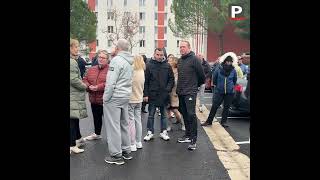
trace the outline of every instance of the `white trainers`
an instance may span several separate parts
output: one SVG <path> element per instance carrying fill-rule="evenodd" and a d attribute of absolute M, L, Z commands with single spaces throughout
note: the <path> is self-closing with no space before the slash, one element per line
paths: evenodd
<path fill-rule="evenodd" d="M 72 146 L 74 147 L 70 147 L 70 155 L 71 153 L 71 152 L 76 153 L 76 154 L 84 152 L 84 149 L 81 149 L 76 146 Z"/>
<path fill-rule="evenodd" d="M 76 140 L 76 145 L 77 147 L 81 147 L 81 146 L 85 145 L 85 140 L 82 138 L 78 139 L 80 140 Z"/>
<path fill-rule="evenodd" d="M 131 151 L 133 152 L 137 151 L 137 149 L 136 144 L 132 145 L 131 146 Z"/>
<path fill-rule="evenodd" d="M 142 147 L 143 147 L 141 142 L 136 142 L 136 148 L 138 149 L 142 149 Z"/>
<path fill-rule="evenodd" d="M 170 137 L 168 135 L 167 130 L 164 130 L 161 134 L 160 132 L 160 137 L 164 140 L 166 141 L 170 139 Z"/>
<path fill-rule="evenodd" d="M 153 135 L 151 131 L 148 131 L 147 135 L 143 138 L 145 139 L 143 140 L 148 141 L 152 138 L 153 138 Z"/>
<path fill-rule="evenodd" d="M 183 131 L 187 130 L 185 128 L 185 125 L 182 125 L 181 130 Z"/>
<path fill-rule="evenodd" d="M 171 112 L 170 116 L 173 118 L 175 118 L 175 116 L 173 112 Z"/>
<path fill-rule="evenodd" d="M 203 110 L 203 105 L 200 105 L 199 108 L 199 110 L 202 114 Z"/>
<path fill-rule="evenodd" d="M 84 138 L 85 142 L 87 140 L 91 141 L 89 140 L 97 140 L 102 138 L 102 136 L 100 135 L 98 135 L 94 133 L 92 133 L 92 134 Z"/>
<path fill-rule="evenodd" d="M 159 108 L 156 108 L 156 113 L 157 111 L 158 116 L 161 116 L 161 113 Z"/>
<path fill-rule="evenodd" d="M 172 130 L 171 126 L 168 126 L 167 129 L 168 132 Z"/>

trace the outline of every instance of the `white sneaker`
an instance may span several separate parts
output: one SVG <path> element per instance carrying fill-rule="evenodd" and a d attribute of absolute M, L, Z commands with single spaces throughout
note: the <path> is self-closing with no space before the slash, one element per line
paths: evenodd
<path fill-rule="evenodd" d="M 175 118 L 175 116 L 173 112 L 171 112 L 171 117 L 174 118 Z"/>
<path fill-rule="evenodd" d="M 167 130 L 164 130 L 161 134 L 160 132 L 160 137 L 164 140 L 166 141 L 170 139 L 170 137 L 168 135 Z"/>
<path fill-rule="evenodd" d="M 84 152 L 84 149 L 81 149 L 76 146 L 72 146 L 74 147 L 70 147 L 70 155 L 72 151 L 73 152 L 77 154 L 80 153 Z"/>
<path fill-rule="evenodd" d="M 102 136 L 100 135 L 98 135 L 94 133 L 92 133 L 92 134 L 84 138 L 85 142 L 87 140 L 91 141 L 89 140 L 97 140 L 102 138 Z"/>
<path fill-rule="evenodd" d="M 202 114 L 203 110 L 203 105 L 200 105 L 199 108 L 199 110 Z"/>
<path fill-rule="evenodd" d="M 82 138 L 78 139 L 80 140 L 76 140 L 76 145 L 77 147 L 81 147 L 81 146 L 85 145 L 85 140 Z"/>
<path fill-rule="evenodd" d="M 168 126 L 167 129 L 168 132 L 172 130 L 171 126 Z"/>
<path fill-rule="evenodd" d="M 138 149 L 142 149 L 142 147 L 143 147 L 141 142 L 136 142 L 136 148 Z"/>
<path fill-rule="evenodd" d="M 136 144 L 132 145 L 131 146 L 131 151 L 133 152 L 137 151 L 137 149 Z"/>
<path fill-rule="evenodd" d="M 147 135 L 143 138 L 145 139 L 143 140 L 148 141 L 152 138 L 153 138 L 153 135 L 151 131 L 148 131 Z"/>
<path fill-rule="evenodd" d="M 181 130 L 185 131 L 186 129 L 185 130 L 185 125 L 182 125 Z"/>

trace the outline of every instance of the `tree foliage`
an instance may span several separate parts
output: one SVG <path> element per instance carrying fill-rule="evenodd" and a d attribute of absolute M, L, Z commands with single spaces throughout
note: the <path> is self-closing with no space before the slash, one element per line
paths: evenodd
<path fill-rule="evenodd" d="M 80 0 L 70 0 L 70 37 L 73 38 L 77 39 L 80 41 L 84 41 L 88 43 L 89 43 L 96 40 L 96 39 L 97 18 L 94 12 L 90 11 L 87 4 L 84 1 Z"/>

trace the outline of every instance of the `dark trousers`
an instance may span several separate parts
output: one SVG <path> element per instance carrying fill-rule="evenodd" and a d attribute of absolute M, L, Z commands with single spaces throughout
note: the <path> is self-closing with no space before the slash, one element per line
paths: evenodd
<path fill-rule="evenodd" d="M 148 103 L 144 101 L 143 100 L 141 110 L 144 111 L 146 111 L 146 106 Z"/>
<path fill-rule="evenodd" d="M 186 131 L 185 130 L 185 135 L 190 138 L 193 142 L 196 142 L 197 140 L 197 118 L 195 110 L 196 106 L 196 99 L 197 95 L 195 94 L 191 95 L 179 95 L 179 110 L 181 113 L 183 117 L 185 125 Z"/>
<path fill-rule="evenodd" d="M 213 119 L 215 116 L 217 110 L 223 101 L 223 110 L 222 115 L 221 124 L 223 124 L 227 123 L 227 118 L 229 113 L 229 109 L 233 99 L 234 94 L 221 94 L 215 93 L 213 96 L 212 109 L 211 107 L 210 113 L 207 119 L 207 122 L 212 123 Z"/>
<path fill-rule="evenodd" d="M 160 116 L 160 121 L 161 133 L 162 131 L 167 129 L 167 114 L 165 106 L 157 106 L 152 103 L 149 103 L 148 111 L 149 111 L 148 119 L 147 124 L 147 129 L 153 133 L 154 135 L 154 116 L 156 109 L 156 107 L 158 107 L 160 108 L 161 118 Z"/>
<path fill-rule="evenodd" d="M 102 124 L 103 109 L 103 105 L 93 104 L 91 104 L 91 106 L 94 122 L 95 134 L 99 135 L 101 134 Z"/>
<path fill-rule="evenodd" d="M 70 142 L 70 147 L 72 147 L 76 145 L 76 140 L 80 139 L 81 137 L 80 129 L 79 124 L 79 119 L 75 118 L 70 118 L 70 140 L 69 144 Z"/>

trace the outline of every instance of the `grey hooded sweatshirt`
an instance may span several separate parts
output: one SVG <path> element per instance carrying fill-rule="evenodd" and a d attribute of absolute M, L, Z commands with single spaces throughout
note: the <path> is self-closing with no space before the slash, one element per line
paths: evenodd
<path fill-rule="evenodd" d="M 133 56 L 128 52 L 124 51 L 120 51 L 111 61 L 109 65 L 109 69 L 107 75 L 106 84 L 104 93 L 103 97 L 103 101 L 106 102 L 110 101 L 112 99 L 128 99 L 129 101 L 132 91 L 132 81 L 133 65 L 132 67 L 133 61 Z"/>

